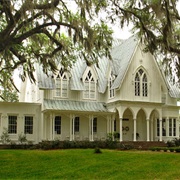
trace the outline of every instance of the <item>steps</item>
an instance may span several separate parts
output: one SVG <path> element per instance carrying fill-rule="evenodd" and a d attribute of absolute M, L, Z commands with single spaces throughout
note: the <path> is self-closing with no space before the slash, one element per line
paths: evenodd
<path fill-rule="evenodd" d="M 135 141 L 137 142 L 131 141 L 123 141 L 122 144 L 127 145 L 129 145 L 135 148 L 136 149 L 143 150 L 147 150 L 152 147 L 167 147 L 167 144 L 165 142 L 161 141 L 147 141 L 149 142 L 145 141 Z"/>

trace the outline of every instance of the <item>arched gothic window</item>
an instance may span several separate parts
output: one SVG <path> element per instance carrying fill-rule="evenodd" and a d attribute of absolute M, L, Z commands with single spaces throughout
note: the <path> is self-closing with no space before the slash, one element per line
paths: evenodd
<path fill-rule="evenodd" d="M 69 78 L 66 72 L 64 72 L 63 68 L 61 68 L 56 78 L 56 96 L 58 97 L 67 98 L 68 96 L 68 88 Z"/>
<path fill-rule="evenodd" d="M 140 96 L 147 97 L 148 95 L 148 85 L 147 76 L 145 72 L 141 69 L 138 69 L 140 70 L 136 73 L 135 78 L 135 96 Z"/>
<path fill-rule="evenodd" d="M 96 97 L 96 83 L 91 71 L 92 70 L 89 70 L 85 78 L 84 83 L 85 87 L 84 96 L 85 99 L 95 99 Z"/>

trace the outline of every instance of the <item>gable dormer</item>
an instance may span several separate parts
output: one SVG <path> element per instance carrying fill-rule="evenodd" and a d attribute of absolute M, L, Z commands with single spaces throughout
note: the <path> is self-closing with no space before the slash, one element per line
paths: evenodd
<path fill-rule="evenodd" d="M 97 93 L 97 74 L 95 70 L 92 66 L 90 67 L 88 66 L 83 74 L 82 80 L 84 85 L 85 90 L 83 92 L 83 99 L 94 100 L 96 99 Z"/>
<path fill-rule="evenodd" d="M 60 67 L 60 69 L 56 76 L 54 77 L 55 79 L 55 84 L 56 88 L 55 93 L 55 97 L 62 98 L 68 98 L 69 83 L 69 79 L 70 77 L 67 71 L 65 71 L 63 67 Z"/>

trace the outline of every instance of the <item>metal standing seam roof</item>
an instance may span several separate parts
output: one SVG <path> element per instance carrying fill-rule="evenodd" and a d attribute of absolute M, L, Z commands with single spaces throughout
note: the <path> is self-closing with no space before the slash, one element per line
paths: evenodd
<path fill-rule="evenodd" d="M 61 100 L 54 100 L 44 99 L 44 110 L 55 110 L 68 111 L 91 112 L 109 112 L 104 103 L 96 102 L 91 102 L 77 101 Z"/>
<path fill-rule="evenodd" d="M 81 59 L 78 59 L 74 65 L 71 71 L 70 89 L 73 90 L 85 90 L 84 83 L 83 85 L 82 78 L 83 72 L 85 71 L 86 67 L 87 67 L 86 62 Z"/>
<path fill-rule="evenodd" d="M 109 61 L 108 59 L 104 57 L 105 58 L 102 58 L 99 62 L 99 67 L 95 66 L 96 72 L 97 70 L 98 78 L 98 92 L 103 93 L 105 92 L 107 87 L 108 81 L 107 74 L 109 65 Z"/>
<path fill-rule="evenodd" d="M 117 46 L 112 49 L 112 57 L 113 61 L 112 65 L 113 73 L 114 74 L 117 76 L 115 80 L 113 86 L 112 84 L 112 89 L 120 88 L 119 87 L 123 79 L 125 73 L 130 63 L 136 47 L 137 47 L 139 41 L 137 40 L 136 36 L 133 36 L 128 39 L 124 41 L 124 42 Z"/>
<path fill-rule="evenodd" d="M 36 65 L 36 72 L 37 76 L 38 84 L 39 89 L 55 89 L 55 81 L 50 74 L 50 76 L 47 76 L 43 71 L 41 66 Z"/>
<path fill-rule="evenodd" d="M 112 68 L 113 74 L 117 76 L 116 77 L 113 84 L 111 88 L 114 89 L 119 88 L 123 80 L 123 78 L 126 72 L 139 41 L 137 37 L 138 36 L 133 36 L 126 40 L 115 40 L 111 53 L 112 57 L 112 61 L 110 63 L 110 60 L 105 57 L 102 58 L 99 62 L 99 69 L 96 64 L 94 66 L 97 72 L 98 76 L 98 92 L 103 94 L 106 90 L 108 83 L 107 72 L 108 74 L 108 67 L 111 66 Z M 86 62 L 82 59 L 78 59 L 72 68 L 71 72 L 70 87 L 71 90 L 77 90 L 81 91 L 85 90 L 84 83 L 83 85 L 82 78 L 83 74 L 87 66 Z M 43 71 L 41 67 L 37 65 L 36 68 L 38 84 L 39 89 L 55 89 L 55 81 L 51 76 L 50 74 L 49 78 Z M 169 91 L 169 95 L 174 98 L 180 98 L 180 92 L 179 88 L 175 85 L 171 85 L 173 84 L 169 82 L 167 78 L 165 78 Z"/>
<path fill-rule="evenodd" d="M 169 95 L 173 98 L 180 98 L 180 90 L 178 86 L 170 81 L 171 80 L 167 79 L 166 80 L 168 87 L 169 91 Z"/>

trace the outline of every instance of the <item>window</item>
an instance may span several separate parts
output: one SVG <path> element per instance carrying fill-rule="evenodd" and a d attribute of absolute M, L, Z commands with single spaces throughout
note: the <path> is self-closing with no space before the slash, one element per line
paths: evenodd
<path fill-rule="evenodd" d="M 114 131 L 115 133 L 117 129 L 116 120 L 114 120 Z"/>
<path fill-rule="evenodd" d="M 176 119 L 173 119 L 173 136 L 176 136 Z"/>
<path fill-rule="evenodd" d="M 16 134 L 17 132 L 17 116 L 8 116 L 8 133 L 12 134 Z"/>
<path fill-rule="evenodd" d="M 90 70 L 88 71 L 90 72 L 88 72 L 86 77 L 84 81 L 85 89 L 84 94 L 84 98 L 87 99 L 95 99 L 96 95 L 96 83 L 94 78 Z"/>
<path fill-rule="evenodd" d="M 56 96 L 58 97 L 67 98 L 68 96 L 68 85 L 69 79 L 67 73 L 61 68 L 56 78 Z"/>
<path fill-rule="evenodd" d="M 33 117 L 31 116 L 25 116 L 24 130 L 24 134 L 33 134 Z"/>
<path fill-rule="evenodd" d="M 160 134 L 160 122 L 158 118 L 157 120 L 157 136 L 161 135 Z"/>
<path fill-rule="evenodd" d="M 75 117 L 74 122 L 74 132 L 79 132 L 79 128 L 80 124 L 79 117 Z"/>
<path fill-rule="evenodd" d="M 169 121 L 169 136 L 176 136 L 176 119 L 170 118 Z"/>
<path fill-rule="evenodd" d="M 93 132 L 96 133 L 97 131 L 97 118 L 94 118 L 93 121 Z"/>
<path fill-rule="evenodd" d="M 162 119 L 162 136 L 166 136 L 166 119 Z"/>
<path fill-rule="evenodd" d="M 144 97 L 147 97 L 147 78 L 146 74 L 144 74 L 142 80 L 142 93 Z"/>
<path fill-rule="evenodd" d="M 148 96 L 148 85 L 147 76 L 143 70 L 142 69 L 138 69 L 140 70 L 136 73 L 135 78 L 135 96 L 139 96 L 143 95 L 141 96 L 146 97 Z"/>
<path fill-rule="evenodd" d="M 112 75 L 111 74 L 109 81 L 109 98 L 113 98 L 115 95 L 115 89 L 112 89 L 112 86 L 114 82 L 114 79 Z"/>
<path fill-rule="evenodd" d="M 55 134 L 61 134 L 61 116 L 56 116 L 55 119 L 54 128 Z"/>

